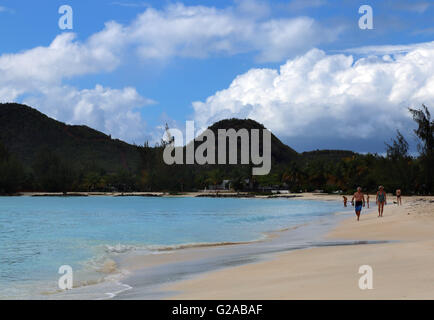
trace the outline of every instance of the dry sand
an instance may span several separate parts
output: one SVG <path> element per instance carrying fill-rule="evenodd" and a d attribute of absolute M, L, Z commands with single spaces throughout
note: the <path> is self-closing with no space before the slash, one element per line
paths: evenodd
<path fill-rule="evenodd" d="M 379 219 L 376 212 L 362 214 L 361 222 L 357 222 L 354 217 L 348 218 L 327 236 L 330 239 L 372 240 L 390 240 L 390 243 L 313 248 L 282 253 L 274 256 L 271 260 L 215 271 L 187 280 L 172 284 L 164 289 L 179 292 L 171 299 L 434 299 L 434 197 L 405 197 L 401 207 L 392 204 L 385 206 L 384 217 Z M 361 265 L 370 265 L 373 269 L 373 290 L 360 290 L 358 283 L 361 276 L 358 272 Z M 318 199 L 319 195 L 311 197 Z"/>

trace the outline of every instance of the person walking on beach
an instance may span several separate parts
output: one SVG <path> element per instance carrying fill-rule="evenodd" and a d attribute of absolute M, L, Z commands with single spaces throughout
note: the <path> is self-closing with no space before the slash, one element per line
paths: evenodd
<path fill-rule="evenodd" d="M 357 190 L 356 194 L 355 192 L 352 198 L 352 204 L 354 207 L 354 199 L 356 200 L 355 205 L 355 210 L 357 217 L 357 221 L 359 221 L 361 210 L 362 212 L 362 207 L 365 207 L 365 199 L 364 195 L 361 191 L 361 187 L 358 187 Z"/>
<path fill-rule="evenodd" d="M 347 207 L 347 197 L 345 196 L 343 196 L 344 207 Z"/>
<path fill-rule="evenodd" d="M 401 189 L 397 189 L 396 191 L 397 203 L 398 207 L 400 205 L 402 205 L 401 196 Z"/>
<path fill-rule="evenodd" d="M 387 204 L 386 194 L 383 186 L 379 186 L 379 191 L 377 192 L 376 201 L 376 202 L 378 206 L 378 213 L 379 213 L 378 217 L 383 217 L 383 215 L 384 205 Z"/>

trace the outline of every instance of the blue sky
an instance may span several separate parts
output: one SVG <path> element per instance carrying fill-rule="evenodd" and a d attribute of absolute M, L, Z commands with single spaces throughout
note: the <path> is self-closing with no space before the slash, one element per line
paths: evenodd
<path fill-rule="evenodd" d="M 96 0 L 44 1 L 2 0 L 0 4 L 0 73 L 8 75 L 0 79 L 0 101 L 16 101 L 26 103 L 59 120 L 74 124 L 86 124 L 115 137 L 140 144 L 146 140 L 157 141 L 161 134 L 161 126 L 167 122 L 172 126 L 182 128 L 185 120 L 195 120 L 199 129 L 225 117 L 249 117 L 262 122 L 284 141 L 299 151 L 324 148 L 347 149 L 363 152 L 384 152 L 384 144 L 399 128 L 413 145 L 412 125 L 405 108 L 425 103 L 432 108 L 434 101 L 432 67 L 434 28 L 434 1 L 329 1 L 325 0 L 261 1 L 138 1 L 130 0 L 108 1 Z M 58 8 L 65 3 L 73 8 L 73 31 L 63 31 L 58 28 Z M 361 30 L 358 25 L 359 7 L 363 4 L 372 5 L 374 16 L 374 30 Z"/>

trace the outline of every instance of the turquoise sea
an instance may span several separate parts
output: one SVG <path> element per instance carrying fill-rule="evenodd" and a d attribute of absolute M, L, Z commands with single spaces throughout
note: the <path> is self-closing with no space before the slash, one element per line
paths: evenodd
<path fill-rule="evenodd" d="M 75 279 L 82 281 L 104 276 L 98 271 L 109 256 L 139 249 L 150 254 L 157 253 L 164 249 L 196 244 L 253 241 L 263 238 L 265 233 L 306 223 L 329 215 L 342 209 L 341 203 L 326 201 L 312 201 L 297 199 L 194 198 L 188 197 L 174 198 L 119 197 L 0 197 L 0 299 L 11 298 L 31 298 L 43 293 L 56 291 L 59 277 L 58 270 L 63 264 L 73 267 Z"/>

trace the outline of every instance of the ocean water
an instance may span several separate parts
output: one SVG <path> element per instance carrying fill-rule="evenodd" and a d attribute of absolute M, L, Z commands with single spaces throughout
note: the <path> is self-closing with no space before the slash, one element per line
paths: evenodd
<path fill-rule="evenodd" d="M 56 292 L 60 266 L 69 265 L 74 269 L 74 285 L 90 284 L 103 279 L 106 275 L 102 270 L 111 256 L 138 249 L 149 254 L 157 253 L 161 250 L 199 244 L 254 241 L 263 238 L 265 233 L 290 227 L 325 217 L 342 209 L 341 203 L 326 201 L 313 201 L 294 199 L 189 198 L 103 197 L 0 197 L 0 298 L 38 298 L 42 295 Z"/>

